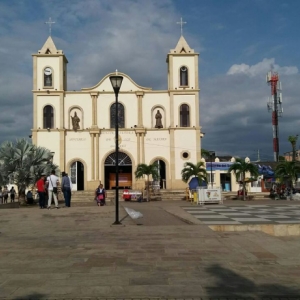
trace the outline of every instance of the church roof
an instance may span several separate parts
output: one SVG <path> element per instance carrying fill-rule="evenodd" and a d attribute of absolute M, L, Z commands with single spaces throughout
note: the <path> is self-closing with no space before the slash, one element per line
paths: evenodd
<path fill-rule="evenodd" d="M 195 53 L 194 49 L 191 49 L 187 42 L 183 36 L 184 35 L 181 35 L 175 48 L 170 50 L 170 53 L 175 54 L 186 54 Z"/>
<path fill-rule="evenodd" d="M 63 53 L 62 50 L 57 50 L 57 49 L 51 36 L 49 36 L 42 48 L 39 50 L 39 54 L 61 54 Z"/>
<path fill-rule="evenodd" d="M 124 73 L 118 72 L 118 75 L 123 76 L 123 80 L 121 88 L 121 91 L 143 91 L 145 90 L 150 91 L 153 89 L 148 87 L 143 87 L 139 85 L 130 77 L 126 74 Z M 116 73 L 111 73 L 109 74 L 108 74 L 95 85 L 95 86 L 87 88 L 82 88 L 83 91 L 100 91 L 105 90 L 107 91 L 112 89 L 109 77 L 113 75 L 116 75 Z"/>

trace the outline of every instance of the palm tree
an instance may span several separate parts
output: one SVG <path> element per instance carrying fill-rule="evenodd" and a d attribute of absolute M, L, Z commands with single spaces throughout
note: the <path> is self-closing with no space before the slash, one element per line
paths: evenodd
<path fill-rule="evenodd" d="M 26 139 L 21 139 L 14 142 L 16 143 L 8 142 L 3 143 L 0 148 L 0 160 L 1 184 L 4 185 L 11 183 L 15 184 L 18 187 L 19 201 L 23 203 L 25 202 L 25 189 L 35 184 L 36 181 L 40 178 L 43 173 L 50 174 L 51 170 L 58 170 L 58 167 L 52 163 L 53 156 L 49 150 L 45 148 L 36 146 L 31 144 Z"/>
<path fill-rule="evenodd" d="M 298 135 L 294 136 L 290 136 L 288 137 L 288 141 L 291 143 L 292 147 L 292 161 L 295 161 L 296 159 L 296 147 L 298 136 Z"/>
<path fill-rule="evenodd" d="M 188 182 L 191 177 L 197 177 L 199 186 L 201 185 L 202 181 L 207 181 L 207 173 L 205 167 L 204 162 L 199 162 L 196 164 L 194 164 L 190 162 L 186 162 L 184 165 L 184 167 L 181 172 L 182 178 L 182 180 L 186 183 Z"/>
<path fill-rule="evenodd" d="M 228 170 L 228 174 L 229 173 L 233 172 L 235 174 L 237 182 L 239 178 L 242 178 L 243 190 L 243 199 L 245 202 L 246 198 L 246 184 L 245 180 L 246 176 L 246 173 L 250 173 L 251 177 L 257 178 L 259 174 L 258 171 L 257 166 L 249 162 L 246 162 L 246 161 L 239 158 L 234 159 L 236 160 L 230 167 Z"/>
<path fill-rule="evenodd" d="M 210 157 L 210 151 L 203 148 L 201 148 L 201 157 L 206 159 Z"/>
<path fill-rule="evenodd" d="M 157 179 L 159 176 L 159 167 L 157 163 L 154 163 L 149 165 L 143 164 L 139 164 L 136 169 L 135 174 L 136 179 L 139 179 L 145 176 L 146 174 L 147 178 L 147 201 L 151 200 L 150 199 L 150 181 L 149 179 L 151 174 L 153 178 L 153 179 Z"/>
<path fill-rule="evenodd" d="M 297 178 L 298 178 L 298 174 L 300 174 L 300 164 L 294 161 L 292 162 L 285 161 L 278 164 L 275 170 L 276 177 L 280 178 L 282 182 L 285 178 L 288 178 L 290 180 L 291 184 L 291 188 L 293 188 L 293 183 L 296 182 Z"/>

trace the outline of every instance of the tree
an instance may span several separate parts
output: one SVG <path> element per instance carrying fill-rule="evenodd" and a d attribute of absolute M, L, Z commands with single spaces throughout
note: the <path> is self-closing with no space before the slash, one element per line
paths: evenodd
<path fill-rule="evenodd" d="M 297 162 L 293 161 L 293 162 L 286 161 L 278 164 L 275 170 L 276 177 L 280 179 L 282 182 L 285 178 L 286 179 L 290 180 L 291 184 L 291 188 L 293 188 L 293 183 L 296 182 L 297 178 L 298 178 L 298 174 L 300 174 L 300 164 Z"/>
<path fill-rule="evenodd" d="M 280 155 L 279 156 L 279 161 L 285 161 L 286 160 L 284 156 Z"/>
<path fill-rule="evenodd" d="M 290 136 L 289 135 L 288 140 L 291 144 L 292 148 L 292 161 L 296 161 L 296 147 L 298 136 L 298 135 L 294 136 Z"/>
<path fill-rule="evenodd" d="M 210 157 L 210 151 L 203 148 L 201 148 L 201 157 L 202 157 L 206 159 Z"/>
<path fill-rule="evenodd" d="M 246 198 L 246 184 L 245 180 L 246 176 L 246 173 L 250 173 L 251 177 L 257 178 L 259 174 L 257 166 L 251 163 L 239 158 L 236 158 L 236 159 L 235 163 L 232 164 L 228 170 L 228 174 L 229 173 L 233 172 L 236 177 L 237 182 L 240 177 L 243 185 L 243 199 L 245 202 Z"/>
<path fill-rule="evenodd" d="M 206 171 L 204 162 L 199 162 L 196 164 L 190 163 L 192 162 L 186 162 L 184 165 L 184 167 L 181 172 L 182 178 L 182 179 L 185 183 L 189 183 L 188 182 L 191 177 L 197 177 L 199 186 L 201 185 L 202 181 L 207 181 L 207 173 Z"/>
<path fill-rule="evenodd" d="M 153 179 L 157 179 L 159 176 L 159 167 L 157 163 L 154 163 L 149 165 L 143 164 L 139 164 L 136 169 L 135 174 L 136 179 L 139 179 L 145 176 L 146 174 L 147 178 L 147 201 L 151 200 L 150 199 L 150 175 L 152 175 Z"/>
<path fill-rule="evenodd" d="M 8 142 L 3 143 L 0 147 L 0 161 L 1 185 L 5 185 L 9 183 L 13 183 L 18 187 L 19 201 L 23 203 L 25 202 L 25 192 L 26 188 L 30 187 L 36 183 L 43 173 L 48 174 L 53 170 L 58 171 L 58 167 L 52 163 L 53 156 L 49 150 L 45 148 L 33 145 L 23 138 L 14 143 Z"/>

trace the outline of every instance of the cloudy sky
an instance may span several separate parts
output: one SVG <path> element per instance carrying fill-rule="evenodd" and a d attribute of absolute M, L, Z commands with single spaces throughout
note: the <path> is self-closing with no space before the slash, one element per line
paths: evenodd
<path fill-rule="evenodd" d="M 280 145 L 280 153 L 291 151 L 287 136 L 300 134 L 299 102 L 300 92 L 299 64 L 300 60 L 299 17 L 300 1 L 267 0 L 78 0 L 0 0 L 0 7 L 0 142 L 29 136 L 32 125 L 32 54 L 41 49 L 49 34 L 48 26 L 44 23 L 50 16 L 55 23 L 52 28 L 52 36 L 57 48 L 63 50 L 69 60 L 68 69 L 68 90 L 77 90 L 95 85 L 104 76 L 117 68 L 132 77 L 139 85 L 150 86 L 154 89 L 167 89 L 167 67 L 165 60 L 170 48 L 174 48 L 180 36 L 180 27 L 176 24 L 182 16 L 187 23 L 184 27 L 184 35 L 190 46 L 200 53 L 199 69 L 201 94 L 201 125 L 206 136 L 202 139 L 202 148 L 216 151 L 217 155 L 228 155 L 249 156 L 252 160 L 256 160 L 258 149 L 262 160 L 273 160 L 271 115 L 267 110 L 267 102 L 271 92 L 265 81 L 265 75 L 271 68 L 279 73 L 283 89 L 283 117 L 279 119 Z"/>

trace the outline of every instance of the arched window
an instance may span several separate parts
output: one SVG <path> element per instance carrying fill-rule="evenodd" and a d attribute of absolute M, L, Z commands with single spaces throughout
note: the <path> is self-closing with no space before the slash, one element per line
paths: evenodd
<path fill-rule="evenodd" d="M 53 85 L 53 73 L 51 68 L 50 67 L 46 67 L 44 70 L 44 87 L 52 87 Z"/>
<path fill-rule="evenodd" d="M 120 103 L 118 103 L 118 122 L 119 128 L 124 128 L 125 126 L 125 125 L 124 106 Z M 116 105 L 115 103 L 111 105 L 110 110 L 110 128 L 115 128 L 116 116 Z"/>
<path fill-rule="evenodd" d="M 188 86 L 188 70 L 186 66 L 182 66 L 180 69 L 180 86 Z"/>
<path fill-rule="evenodd" d="M 54 118 L 53 107 L 49 105 L 48 105 L 44 107 L 43 114 L 43 127 L 44 129 L 49 128 L 53 128 L 54 126 Z"/>
<path fill-rule="evenodd" d="M 187 104 L 186 104 L 184 104 L 180 106 L 180 126 L 183 127 L 189 127 L 190 125 L 189 107 Z"/>

